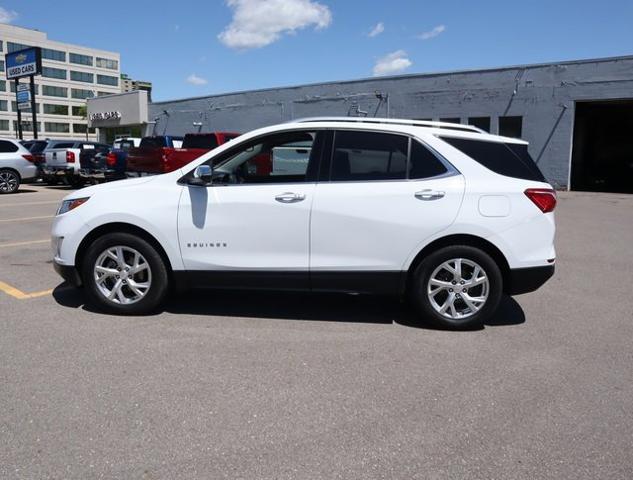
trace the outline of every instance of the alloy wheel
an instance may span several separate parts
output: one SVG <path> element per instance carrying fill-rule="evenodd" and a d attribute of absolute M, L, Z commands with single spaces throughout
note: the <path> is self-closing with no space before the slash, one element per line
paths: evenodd
<path fill-rule="evenodd" d="M 488 276 L 482 267 L 474 261 L 463 258 L 454 258 L 444 262 L 435 269 L 431 275 L 427 284 L 427 296 L 433 308 L 441 315 L 452 320 L 462 320 L 471 317 L 481 310 L 487 301 L 490 290 L 490 284 Z"/>
<path fill-rule="evenodd" d="M 94 280 L 98 290 L 107 300 L 116 304 L 132 304 L 141 300 L 149 292 L 152 282 L 152 272 L 149 264 L 142 254 L 135 249 L 127 246 L 112 246 L 103 251 L 96 260 L 93 270 Z"/>

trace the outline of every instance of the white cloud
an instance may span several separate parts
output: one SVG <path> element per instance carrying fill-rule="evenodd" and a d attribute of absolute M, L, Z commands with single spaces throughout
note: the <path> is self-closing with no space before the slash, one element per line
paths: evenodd
<path fill-rule="evenodd" d="M 431 30 L 426 32 L 424 32 L 418 35 L 417 38 L 424 40 L 428 40 L 438 36 L 443 33 L 446 29 L 446 26 L 442 24 L 435 27 Z"/>
<path fill-rule="evenodd" d="M 378 22 L 372 29 L 368 35 L 370 37 L 374 37 L 379 35 L 384 32 L 384 23 L 382 22 Z"/>
<path fill-rule="evenodd" d="M 190 84 L 198 86 L 202 85 L 206 85 L 208 82 L 207 80 L 203 78 L 198 76 L 194 73 L 193 73 L 187 77 L 186 80 Z"/>
<path fill-rule="evenodd" d="M 378 59 L 378 60 L 373 68 L 373 75 L 376 76 L 386 75 L 398 73 L 403 71 L 410 67 L 413 63 L 410 61 L 406 52 L 402 50 L 398 50 Z"/>
<path fill-rule="evenodd" d="M 230 48 L 241 50 L 264 47 L 280 39 L 283 34 L 293 34 L 298 30 L 311 26 L 320 29 L 328 27 L 332 20 L 332 14 L 328 7 L 312 0 L 227 0 L 227 5 L 234 10 L 232 21 L 218 36 L 219 40 L 225 45 Z"/>
<path fill-rule="evenodd" d="M 18 13 L 17 12 L 0 7 L 0 23 L 10 23 L 18 17 Z"/>

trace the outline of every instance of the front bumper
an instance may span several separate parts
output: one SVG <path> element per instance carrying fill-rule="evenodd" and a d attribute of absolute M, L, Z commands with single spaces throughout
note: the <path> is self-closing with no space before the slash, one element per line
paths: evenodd
<path fill-rule="evenodd" d="M 505 290 L 508 295 L 517 295 L 531 292 L 536 290 L 544 284 L 554 275 L 555 269 L 554 263 L 550 265 L 515 269 L 511 269 L 506 280 Z"/>
<path fill-rule="evenodd" d="M 82 281 L 78 271 L 75 266 L 62 265 L 53 260 L 54 270 L 67 282 L 72 285 L 78 287 L 82 285 Z"/>

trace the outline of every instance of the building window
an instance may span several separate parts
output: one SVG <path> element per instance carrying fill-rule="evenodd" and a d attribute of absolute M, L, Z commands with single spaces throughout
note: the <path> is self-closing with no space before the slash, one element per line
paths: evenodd
<path fill-rule="evenodd" d="M 46 122 L 44 123 L 46 132 L 65 133 L 70 133 L 70 125 L 67 123 L 50 122 Z"/>
<path fill-rule="evenodd" d="M 11 92 L 14 93 L 16 92 L 15 82 L 14 81 L 10 81 L 9 83 Z M 39 95 L 39 85 L 35 84 L 35 91 L 36 95 Z"/>
<path fill-rule="evenodd" d="M 499 117 L 499 135 L 509 137 L 518 138 L 522 138 L 522 116 L 507 116 L 505 117 Z"/>
<path fill-rule="evenodd" d="M 5 70 L 5 63 L 3 59 L 1 62 L 0 60 L 0 71 L 4 72 Z"/>
<path fill-rule="evenodd" d="M 43 106 L 43 113 L 47 114 L 60 115 L 68 115 L 69 110 L 67 105 L 45 104 Z"/>
<path fill-rule="evenodd" d="M 0 91 L 6 91 L 6 81 L 4 80 L 0 80 Z"/>
<path fill-rule="evenodd" d="M 93 128 L 88 129 L 86 124 L 79 124 L 73 123 L 73 133 L 81 133 L 85 134 L 87 129 L 91 134 L 96 132 L 97 131 Z"/>
<path fill-rule="evenodd" d="M 27 121 L 23 120 L 21 123 L 23 132 L 24 131 L 33 131 L 33 125 L 32 121 Z M 18 132 L 18 124 L 17 120 L 14 120 L 13 123 L 14 131 Z M 41 123 L 37 121 L 37 128 L 40 133 L 41 131 Z"/>
<path fill-rule="evenodd" d="M 62 79 L 67 79 L 67 71 L 63 69 L 54 68 L 50 67 L 42 67 L 42 76 L 44 77 Z"/>
<path fill-rule="evenodd" d="M 0 130 L 5 131 L 9 131 L 9 120 L 0 120 Z"/>
<path fill-rule="evenodd" d="M 8 53 L 10 53 L 28 48 L 32 46 L 23 44 L 11 42 L 7 42 Z"/>
<path fill-rule="evenodd" d="M 99 91 L 97 93 L 98 96 L 103 96 L 112 95 L 115 93 L 111 92 L 107 92 Z"/>
<path fill-rule="evenodd" d="M 77 99 L 85 99 L 94 97 L 94 92 L 91 90 L 81 89 L 77 89 L 73 88 L 72 90 L 71 88 L 71 97 Z"/>
<path fill-rule="evenodd" d="M 66 62 L 66 52 L 61 51 L 52 49 L 44 48 L 42 48 L 42 58 L 45 59 L 63 62 Z"/>
<path fill-rule="evenodd" d="M 93 83 L 94 81 L 94 76 L 92 73 L 73 71 L 71 70 L 70 74 L 71 80 L 76 81 L 89 83 Z"/>
<path fill-rule="evenodd" d="M 3 41 L 0 40 L 0 51 L 3 51 L 4 50 L 3 45 Z"/>
<path fill-rule="evenodd" d="M 444 118 L 440 118 L 440 122 L 450 123 L 459 124 L 461 123 L 461 119 L 458 117 L 448 117 Z"/>
<path fill-rule="evenodd" d="M 109 85 L 116 86 L 118 85 L 118 77 L 114 76 L 102 75 L 97 74 L 97 83 L 105 85 Z"/>
<path fill-rule="evenodd" d="M 474 126 L 478 128 L 487 132 L 491 132 L 490 131 L 491 120 L 490 117 L 469 117 L 468 120 L 468 125 Z"/>
<path fill-rule="evenodd" d="M 13 113 L 18 111 L 17 102 L 15 101 L 11 101 L 11 105 Z M 35 104 L 36 113 L 39 113 L 40 111 L 40 104 L 38 103 Z M 29 114 L 31 114 L 31 109 L 29 105 L 29 108 L 25 110 L 22 110 L 22 112 Z"/>
<path fill-rule="evenodd" d="M 96 66 L 101 68 L 105 68 L 114 70 L 118 70 L 118 61 L 116 60 L 97 57 L 96 58 Z"/>
<path fill-rule="evenodd" d="M 43 95 L 47 96 L 66 97 L 68 96 L 68 89 L 64 87 L 51 86 L 47 85 L 43 85 L 42 87 Z"/>
<path fill-rule="evenodd" d="M 72 106 L 72 115 L 75 116 L 85 116 L 86 112 L 86 107 L 84 106 Z"/>
<path fill-rule="evenodd" d="M 6 100 L 0 100 L 0 111 L 8 111 L 8 101 Z"/>
<path fill-rule="evenodd" d="M 93 64 L 93 57 L 91 56 L 84 55 L 73 53 L 69 53 L 69 59 L 70 63 L 78 64 L 83 65 L 87 65 L 92 66 Z"/>

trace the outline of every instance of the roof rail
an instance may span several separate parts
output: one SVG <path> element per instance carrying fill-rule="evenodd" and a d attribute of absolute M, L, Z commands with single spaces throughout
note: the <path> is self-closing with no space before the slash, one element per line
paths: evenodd
<path fill-rule="evenodd" d="M 295 119 L 288 122 L 297 123 L 328 122 L 366 123 L 371 124 L 388 124 L 399 125 L 416 126 L 454 130 L 476 133 L 488 133 L 472 125 L 459 124 L 444 122 L 403 119 L 378 118 L 368 117 L 309 117 L 307 118 Z"/>

